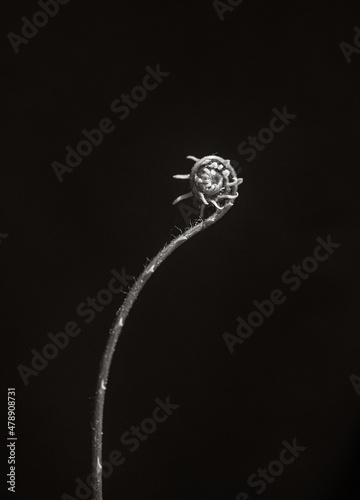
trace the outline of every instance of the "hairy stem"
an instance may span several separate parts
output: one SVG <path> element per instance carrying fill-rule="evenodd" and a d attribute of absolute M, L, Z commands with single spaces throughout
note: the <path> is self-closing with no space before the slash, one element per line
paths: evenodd
<path fill-rule="evenodd" d="M 101 360 L 97 384 L 93 425 L 92 457 L 93 459 L 93 500 L 102 500 L 102 450 L 103 416 L 106 386 L 113 356 L 118 339 L 130 310 L 142 289 L 154 272 L 167 257 L 182 244 L 198 233 L 212 225 L 226 214 L 233 204 L 233 202 L 229 200 L 221 210 L 217 210 L 212 215 L 191 227 L 167 244 L 149 263 L 130 289 L 122 305 L 116 314 L 116 318 L 113 326 L 110 331 L 105 350 Z"/>

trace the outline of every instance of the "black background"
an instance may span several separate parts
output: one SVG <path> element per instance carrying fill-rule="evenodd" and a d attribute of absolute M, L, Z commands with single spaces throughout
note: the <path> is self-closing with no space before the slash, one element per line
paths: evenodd
<path fill-rule="evenodd" d="M 60 499 L 64 493 L 75 497 L 76 477 L 84 480 L 91 470 L 91 419 L 98 366 L 111 323 L 125 295 L 119 294 L 88 326 L 76 313 L 77 305 L 107 286 L 113 268 L 138 277 L 146 262 L 187 225 L 173 199 L 187 191 L 186 183 L 171 176 L 190 171 L 189 154 L 201 157 L 215 152 L 240 164 L 244 180 L 236 203 L 224 219 L 183 245 L 157 270 L 133 307 L 117 347 L 107 389 L 104 430 L 104 459 L 115 449 L 123 451 L 126 461 L 104 483 L 104 499 L 234 500 L 240 491 L 265 500 L 360 499 L 360 399 L 348 377 L 360 373 L 358 318 L 358 174 L 360 54 L 353 53 L 348 64 L 339 43 L 353 43 L 355 26 L 360 24 L 358 1 L 245 1 L 220 19 L 211 1 L 153 2 L 70 1 L 16 54 L 7 38 L 9 31 L 21 35 L 22 15 L 30 19 L 39 8 L 36 2 L 3 2 L 1 6 L 3 57 L 1 203 L 0 239 L 3 374 L 2 411 L 6 417 L 6 387 L 16 387 L 16 493 L 8 498 Z M 274 288 L 281 288 L 288 299 L 231 355 L 221 335 L 226 331 L 236 335 L 237 316 L 247 317 L 254 308 L 252 301 L 267 299 Z M 68 321 L 77 321 L 82 332 L 26 386 L 17 370 L 19 364 L 30 366 L 33 348 L 40 351 L 49 341 L 47 334 L 61 332 Z M 66 173 L 60 184 L 51 165 L 53 161 L 64 163 L 66 145 L 75 147 L 82 138 L 81 129 L 95 129 L 106 116 L 117 126 L 72 173 Z M 120 442 L 120 435 L 152 414 L 156 398 L 166 399 L 181 406 L 132 454 Z M 260 496 L 246 484 L 248 476 L 278 457 L 284 440 L 294 441 L 307 448 Z M 330 236 L 341 245 L 294 293 L 280 280 L 284 272 L 313 254 L 317 238 Z M 112 102 L 142 82 L 147 66 L 158 66 L 169 74 L 123 122 L 109 109 Z M 298 116 L 250 163 L 237 150 L 240 143 L 269 125 L 273 108 L 284 109 Z M 0 486 L 6 491 L 5 466 Z M 6 421 L 1 446 L 6 449 Z"/>

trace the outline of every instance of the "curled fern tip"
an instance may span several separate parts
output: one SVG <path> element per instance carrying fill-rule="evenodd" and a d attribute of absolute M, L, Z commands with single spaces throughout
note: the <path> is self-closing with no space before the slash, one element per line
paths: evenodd
<path fill-rule="evenodd" d="M 187 158 L 196 161 L 192 168 L 190 174 L 180 174 L 172 176 L 178 179 L 189 179 L 191 191 L 174 199 L 173 205 L 182 200 L 192 197 L 200 204 L 200 217 L 203 217 L 205 207 L 212 205 L 218 210 L 223 210 L 224 206 L 232 205 L 234 200 L 238 197 L 238 186 L 243 182 L 243 178 L 238 178 L 234 169 L 231 165 L 230 160 L 226 160 L 219 156 L 215 155 L 209 155 L 199 159 L 193 156 L 187 156 Z"/>

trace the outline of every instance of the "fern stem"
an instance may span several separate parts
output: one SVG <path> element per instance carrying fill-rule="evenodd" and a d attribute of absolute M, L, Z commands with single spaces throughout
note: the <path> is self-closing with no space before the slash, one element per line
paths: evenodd
<path fill-rule="evenodd" d="M 123 303 L 117 312 L 114 323 L 110 331 L 106 346 L 101 360 L 95 397 L 95 405 L 92 429 L 93 429 L 92 450 L 93 476 L 93 500 L 102 500 L 102 450 L 103 418 L 106 388 L 110 369 L 116 345 L 128 315 L 135 301 L 138 297 L 142 289 L 158 267 L 163 263 L 168 256 L 189 239 L 212 225 L 223 217 L 233 205 L 233 201 L 230 196 L 221 208 L 216 210 L 213 214 L 187 229 L 164 247 L 148 264 L 132 286 L 129 291 Z M 220 158 L 212 156 L 203 158 L 206 166 L 209 162 L 208 158 Z M 197 160 L 196 167 L 200 165 L 201 160 L 191 157 L 191 159 Z M 229 165 L 228 168 L 231 170 L 236 179 L 236 175 Z M 236 188 L 242 180 L 237 180 Z M 225 166 L 227 164 L 228 160 L 223 160 Z"/>

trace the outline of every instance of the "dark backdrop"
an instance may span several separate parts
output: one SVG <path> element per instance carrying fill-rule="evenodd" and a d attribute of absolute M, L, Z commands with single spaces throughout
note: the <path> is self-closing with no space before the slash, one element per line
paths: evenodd
<path fill-rule="evenodd" d="M 173 207 L 172 200 L 188 191 L 187 181 L 172 179 L 173 174 L 189 172 L 192 165 L 186 155 L 204 156 L 215 153 L 232 160 L 244 179 L 238 199 L 226 217 L 181 247 L 156 272 L 133 307 L 117 347 L 107 389 L 104 430 L 104 460 L 116 449 L 126 459 L 104 481 L 104 499 L 250 500 L 360 499 L 360 367 L 358 317 L 358 213 L 360 37 L 353 28 L 360 25 L 358 1 L 315 2 L 311 1 L 175 2 L 70 1 L 65 4 L 35 34 L 27 27 L 28 42 L 20 39 L 24 18 L 31 21 L 40 8 L 37 2 L 2 2 L 2 104 L 1 219 L 0 232 L 3 413 L 6 417 L 6 387 L 16 388 L 16 494 L 8 492 L 9 498 L 60 499 L 89 498 L 88 489 L 75 489 L 91 471 L 91 419 L 98 365 L 113 318 L 125 295 L 118 292 L 102 310 L 85 316 L 83 302 L 107 288 L 114 269 L 125 278 L 125 293 L 148 259 L 197 217 L 190 200 Z M 58 174 L 54 161 L 65 165 L 66 145 L 76 149 L 78 143 L 106 117 L 114 127 L 78 166 Z M 176 410 L 133 451 L 121 442 L 121 436 L 151 416 L 155 407 L 168 398 Z M 247 321 L 257 302 L 267 300 L 276 288 L 287 298 L 240 343 L 237 317 Z M 78 332 L 61 351 L 45 346 L 71 322 L 77 323 Z M 248 484 L 248 477 L 269 466 L 279 474 L 262 488 Z M 281 132 L 266 132 L 275 110 L 292 115 Z M 149 69 L 162 71 L 157 87 L 144 93 L 138 89 Z M 327 259 L 317 262 L 311 259 L 320 239 L 334 242 Z M 285 444 L 295 444 L 301 448 L 292 464 L 277 463 Z M 133 91 L 143 100 L 128 113 L 117 100 Z M 250 138 L 260 135 L 267 141 L 256 154 L 244 153 Z M 287 283 L 304 260 L 315 271 Z M 7 449 L 6 421 L 3 428 L 2 449 Z M 0 480 L 6 493 L 7 464 Z M 35 357 L 45 349 L 49 359 Z M 261 322 L 259 315 L 251 315 L 249 320 Z M 316 254 L 325 259 L 326 249 Z"/>

